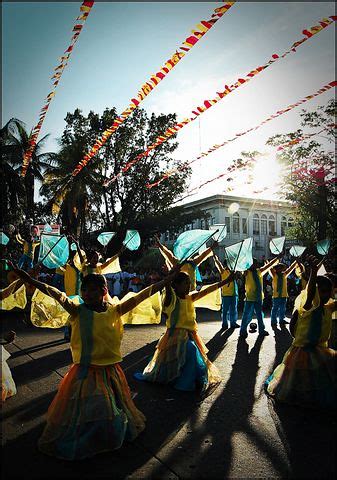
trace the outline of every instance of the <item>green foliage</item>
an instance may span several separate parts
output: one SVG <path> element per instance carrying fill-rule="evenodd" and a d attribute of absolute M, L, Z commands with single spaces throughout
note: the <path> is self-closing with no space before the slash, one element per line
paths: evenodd
<path fill-rule="evenodd" d="M 70 174 L 98 136 L 112 124 L 117 115 L 116 109 L 106 109 L 101 116 L 91 111 L 86 118 L 78 108 L 73 113 L 68 113 L 65 120 L 66 124 L 60 143 L 61 150 L 46 171 L 45 183 L 41 190 L 51 206 L 56 201 L 61 202 L 60 215 L 62 222 L 72 232 L 82 234 L 86 231 L 106 227 L 113 230 L 121 230 L 134 227 L 149 218 L 163 215 L 177 196 L 184 190 L 189 171 L 183 173 L 153 189 L 147 189 L 145 185 L 153 175 L 160 175 L 168 169 L 176 167 L 179 163 L 170 157 L 177 145 L 173 138 L 158 147 L 107 188 L 103 187 L 103 180 L 107 177 L 117 174 L 127 163 L 131 161 L 168 128 L 175 124 L 175 114 L 161 115 L 148 117 L 144 110 L 138 108 L 111 137 L 90 162 L 75 178 Z"/>
<path fill-rule="evenodd" d="M 279 134 L 271 137 L 266 144 L 274 146 L 285 146 L 278 156 L 279 160 L 288 168 L 281 190 L 285 199 L 291 202 L 295 207 L 295 226 L 287 233 L 308 245 L 319 239 L 327 237 L 333 238 L 335 226 L 336 210 L 335 171 L 335 163 L 334 152 L 336 104 L 335 100 L 330 100 L 326 106 L 320 106 L 313 112 L 302 111 L 301 129 L 283 135 Z M 302 139 L 308 134 L 314 134 L 311 138 Z M 292 145 L 287 145 L 290 141 L 295 141 Z M 301 139 L 297 143 L 295 139 Z"/>

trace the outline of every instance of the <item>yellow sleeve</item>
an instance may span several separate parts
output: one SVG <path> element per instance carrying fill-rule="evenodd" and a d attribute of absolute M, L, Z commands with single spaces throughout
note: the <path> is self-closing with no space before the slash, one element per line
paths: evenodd
<path fill-rule="evenodd" d="M 20 233 L 16 234 L 16 239 L 20 244 L 24 244 L 25 242 L 22 238 L 20 234 L 18 234 Z"/>

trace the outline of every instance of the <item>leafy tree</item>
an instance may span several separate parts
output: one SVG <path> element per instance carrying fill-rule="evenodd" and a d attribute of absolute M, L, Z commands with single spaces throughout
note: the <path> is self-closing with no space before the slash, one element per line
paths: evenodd
<path fill-rule="evenodd" d="M 289 231 L 290 235 L 308 244 L 328 236 L 333 237 L 336 215 L 336 195 L 335 186 L 336 178 L 335 171 L 336 167 L 333 148 L 335 136 L 336 101 L 330 100 L 327 105 L 318 107 L 316 111 L 312 112 L 302 111 L 302 116 L 301 128 L 293 132 L 283 135 L 279 134 L 272 137 L 268 140 L 267 144 L 280 147 L 279 160 L 288 168 L 282 187 L 284 197 L 295 205 L 295 226 Z"/>
<path fill-rule="evenodd" d="M 106 109 L 101 116 L 91 111 L 86 118 L 77 108 L 73 113 L 67 113 L 66 124 L 60 143 L 62 149 L 46 171 L 45 185 L 41 188 L 41 194 L 45 195 L 51 205 L 57 201 L 60 205 L 60 215 L 64 224 L 74 230 L 79 228 L 82 234 L 86 228 L 105 228 L 123 231 L 127 228 L 132 228 L 151 217 L 158 217 L 166 212 L 175 198 L 183 191 L 190 172 L 186 171 L 152 189 L 147 189 L 145 185 L 148 181 L 158 177 L 166 170 L 178 166 L 179 161 L 171 159 L 171 155 L 178 146 L 173 137 L 155 149 L 109 187 L 103 187 L 104 178 L 117 174 L 128 162 L 132 160 L 176 121 L 174 114 L 148 116 L 144 110 L 138 108 L 105 144 L 87 166 L 74 178 L 70 173 L 93 143 L 96 137 L 112 124 L 117 115 L 116 109 Z"/>
<path fill-rule="evenodd" d="M 8 189 L 13 198 L 17 196 L 24 197 L 24 210 L 27 218 L 31 218 L 35 221 L 34 201 L 35 189 L 35 180 L 43 181 L 43 170 L 47 167 L 50 160 L 54 154 L 50 152 L 43 152 L 48 135 L 45 135 L 37 144 L 35 148 L 26 174 L 23 180 L 19 182 L 20 174 L 22 166 L 24 153 L 28 148 L 29 135 L 23 122 L 16 119 L 11 119 L 2 130 L 1 136 L 4 143 L 5 167 L 4 174 Z M 16 204 L 22 206 L 22 200 Z"/>

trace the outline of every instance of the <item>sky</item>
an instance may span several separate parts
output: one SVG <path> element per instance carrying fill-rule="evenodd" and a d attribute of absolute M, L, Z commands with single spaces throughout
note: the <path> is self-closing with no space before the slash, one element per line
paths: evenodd
<path fill-rule="evenodd" d="M 222 2 L 141 2 L 135 3 L 95 2 L 59 84 L 42 128 L 41 135 L 50 134 L 46 147 L 47 152 L 58 150 L 57 140 L 62 134 L 66 114 L 80 108 L 85 115 L 91 110 L 101 114 L 106 107 L 115 107 L 121 112 L 135 96 L 142 84 L 170 58 L 200 20 L 207 20 L 213 11 Z M 237 2 L 197 44 L 150 94 L 140 105 L 149 113 L 176 113 L 178 121 L 190 115 L 193 109 L 251 70 L 267 62 L 274 53 L 281 54 L 302 37 L 302 30 L 317 24 L 321 19 L 335 14 L 334 2 Z M 180 131 L 177 138 L 179 146 L 174 155 L 176 159 L 191 160 L 210 147 L 256 125 L 272 114 L 314 92 L 335 78 L 334 26 L 332 25 L 309 40 L 294 53 L 276 63 L 231 94 Z M 72 30 L 82 2 L 3 2 L 2 57 L 2 125 L 14 116 L 24 121 L 29 131 L 36 123 L 45 97 L 51 90 L 51 77 L 60 57 L 69 44 Z M 224 172 L 229 164 L 244 151 L 260 150 L 264 155 L 260 158 L 253 185 L 245 185 L 247 173 L 243 172 L 236 181 L 232 195 L 251 196 L 254 189 L 270 186 L 269 190 L 258 196 L 266 198 L 279 197 L 275 185 L 278 180 L 278 168 L 274 149 L 265 145 L 266 140 L 274 134 L 295 131 L 300 125 L 300 107 L 194 163 L 189 189 Z M 223 193 L 228 183 L 223 179 L 207 185 L 185 201 L 195 200 L 214 194 Z M 305 108 L 310 111 L 325 103 L 335 95 L 331 90 L 305 104 Z"/>

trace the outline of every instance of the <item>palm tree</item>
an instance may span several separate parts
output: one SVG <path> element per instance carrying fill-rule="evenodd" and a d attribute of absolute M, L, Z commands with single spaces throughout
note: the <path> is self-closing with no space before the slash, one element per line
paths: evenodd
<path fill-rule="evenodd" d="M 9 162 L 12 153 L 11 148 L 7 143 L 8 136 L 14 132 L 19 124 L 21 124 L 20 120 L 13 118 L 7 122 L 7 123 L 0 131 L 0 143 L 2 154 L 2 161 L 0 166 L 1 184 L 1 217 L 0 221 L 2 225 L 9 223 L 15 223 L 22 219 L 25 205 L 24 206 L 25 191 L 24 184 L 20 176 Z"/>
<path fill-rule="evenodd" d="M 95 206 L 99 213 L 102 200 L 102 176 L 97 169 L 101 164 L 96 162 L 89 165 L 85 168 L 75 177 L 72 176 L 72 172 L 75 167 L 82 158 L 85 146 L 85 140 L 74 140 L 65 146 L 61 141 L 61 149 L 58 154 L 48 160 L 50 164 L 46 169 L 44 176 L 44 183 L 40 189 L 41 195 L 45 196 L 52 210 L 62 221 L 62 225 L 67 228 L 68 232 L 73 234 L 82 236 L 85 232 L 86 228 L 86 223 L 89 217 L 89 206 Z"/>
<path fill-rule="evenodd" d="M 43 170 L 48 167 L 51 159 L 56 155 L 51 152 L 46 152 L 42 153 L 46 141 L 49 135 L 45 135 L 37 144 L 33 152 L 27 172 L 24 178 L 25 198 L 25 205 L 26 217 L 31 218 L 35 221 L 34 208 L 35 180 L 43 181 Z M 25 127 L 24 123 L 16 119 L 11 119 L 4 128 L 5 145 L 7 161 L 17 175 L 20 175 L 23 161 L 23 156 L 29 145 L 29 135 Z"/>

